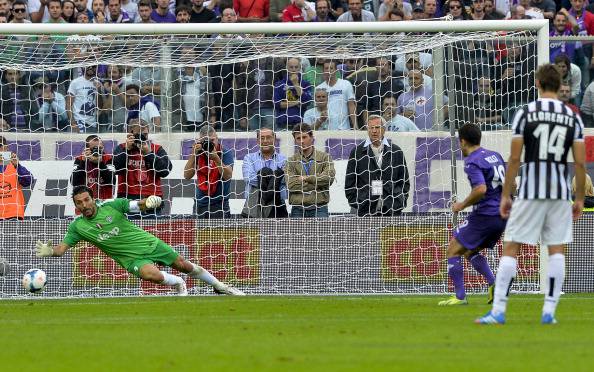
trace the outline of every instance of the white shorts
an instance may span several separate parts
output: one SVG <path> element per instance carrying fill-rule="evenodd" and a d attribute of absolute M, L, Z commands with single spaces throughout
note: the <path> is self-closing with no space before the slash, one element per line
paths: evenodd
<path fill-rule="evenodd" d="M 539 243 L 543 245 L 556 245 L 570 243 L 573 241 L 572 221 L 572 203 L 566 200 L 531 200 L 517 199 L 513 204 L 509 219 L 507 223 L 504 235 L 504 241 L 508 241 L 535 245 Z"/>

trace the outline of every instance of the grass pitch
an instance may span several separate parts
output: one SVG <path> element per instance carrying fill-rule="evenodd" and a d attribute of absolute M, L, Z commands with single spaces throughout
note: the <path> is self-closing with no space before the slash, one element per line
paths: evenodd
<path fill-rule="evenodd" d="M 266 297 L 185 297 L 0 301 L 0 343 L 1 369 L 5 371 L 31 370 L 58 371 L 151 371 L 155 370 L 212 371 L 427 371 L 455 370 L 460 371 L 585 371 L 594 369 L 594 294 L 563 296 L 557 314 L 559 325 L 543 326 L 539 324 L 543 296 L 512 295 L 508 311 L 508 323 L 504 326 L 476 326 L 472 321 L 489 310 L 484 296 L 470 296 L 470 306 L 444 308 L 435 306 L 442 297 L 430 296 Z"/>

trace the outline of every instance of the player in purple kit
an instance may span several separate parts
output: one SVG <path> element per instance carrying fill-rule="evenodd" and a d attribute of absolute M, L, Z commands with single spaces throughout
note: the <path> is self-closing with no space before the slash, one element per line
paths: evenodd
<path fill-rule="evenodd" d="M 438 303 L 442 306 L 463 305 L 468 304 L 465 293 L 462 260 L 462 256 L 467 258 L 475 270 L 483 276 L 489 285 L 489 294 L 488 303 L 492 303 L 495 279 L 486 258 L 480 251 L 486 248 L 493 248 L 505 230 L 506 221 L 501 218 L 499 211 L 499 207 L 505 171 L 505 162 L 499 153 L 485 149 L 480 146 L 481 134 L 479 127 L 473 124 L 466 124 L 459 129 L 459 139 L 461 151 L 466 158 L 464 169 L 473 190 L 462 202 L 453 203 L 452 210 L 455 214 L 470 206 L 474 208 L 465 221 L 459 224 L 455 230 L 447 251 L 448 267 L 448 274 L 454 285 L 455 295 Z"/>

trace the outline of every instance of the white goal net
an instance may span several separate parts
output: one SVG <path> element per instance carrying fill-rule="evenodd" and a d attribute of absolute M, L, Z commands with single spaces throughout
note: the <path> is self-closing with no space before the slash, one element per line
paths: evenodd
<path fill-rule="evenodd" d="M 364 25 L 329 34 L 322 24 L 318 30 L 290 29 L 269 33 L 270 24 L 260 30 L 244 27 L 200 29 L 193 33 L 175 26 L 168 34 L 158 26 L 155 33 L 135 33 L 129 28 L 95 28 L 86 32 L 66 26 L 47 35 L 15 31 L 0 38 L 2 135 L 33 178 L 31 185 L 23 184 L 24 220 L 0 220 L 0 254 L 10 271 L 0 278 L 0 297 L 19 297 L 25 294 L 19 283 L 23 272 L 35 267 L 47 271 L 49 284 L 40 296 L 111 296 L 167 293 L 168 288 L 141 282 L 93 246 L 81 243 L 60 258 L 36 259 L 33 250 L 35 240 L 61 241 L 75 213 L 70 196 L 74 184 L 90 184 L 103 197 L 134 197 L 162 194 L 165 204 L 157 214 L 144 215 L 134 221 L 188 258 L 250 294 L 433 293 L 452 291 L 447 278 L 445 254 L 454 221 L 449 209 L 452 198 L 465 196 L 469 191 L 455 132 L 464 123 L 477 123 L 483 130 L 483 145 L 508 156 L 509 125 L 515 109 L 536 97 L 533 75 L 543 49 L 537 36 L 538 21 L 523 28 L 495 22 L 480 30 L 466 21 L 469 32 L 449 22 L 413 23 L 380 30 Z M 367 139 L 367 117 L 380 114 L 386 122 L 385 139 L 401 148 L 405 159 L 407 187 L 393 187 L 394 208 L 368 207 L 368 217 L 349 204 L 349 192 L 362 203 L 371 186 L 345 187 L 363 174 L 348 173 L 348 160 L 356 146 Z M 208 161 L 188 166 L 197 144 L 211 126 L 216 132 L 224 164 L 232 164 L 232 176 L 209 175 Z M 302 162 L 292 129 L 301 122 L 312 126 L 316 155 L 326 157 L 326 174 Z M 525 292 L 540 289 L 539 247 L 526 247 L 521 258 L 516 288 Z M 129 133 L 140 122 L 149 129 L 150 160 L 125 148 Z M 257 129 L 274 130 L 275 161 L 261 158 Z M 272 204 L 279 215 L 320 213 L 316 218 L 257 218 Z M 471 269 L 465 272 L 469 291 L 484 291 L 487 285 Z M 188 278 L 190 293 L 208 293 L 208 289 Z M 98 145 L 106 156 L 95 166 L 89 162 Z M 493 267 L 502 250 L 500 245 L 486 253 Z M 261 168 L 271 168 L 274 181 L 266 186 Z M 84 144 L 91 134 L 100 137 L 101 144 Z M 387 165 L 380 171 L 392 174 L 397 166 Z M 265 187 L 273 193 L 272 202 L 263 196 Z"/>

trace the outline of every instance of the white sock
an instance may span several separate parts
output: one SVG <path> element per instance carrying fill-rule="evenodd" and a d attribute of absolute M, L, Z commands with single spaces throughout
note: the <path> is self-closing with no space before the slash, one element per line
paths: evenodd
<path fill-rule="evenodd" d="M 199 279 L 213 286 L 218 287 L 222 285 L 222 283 L 217 279 L 209 272 L 205 269 L 200 266 L 196 265 L 192 263 L 194 269 L 187 275 L 191 277 Z"/>
<path fill-rule="evenodd" d="M 181 282 L 183 282 L 183 280 L 181 277 L 167 273 L 168 272 L 161 271 L 161 272 L 164 277 L 162 284 L 167 285 L 173 286 Z"/>
<path fill-rule="evenodd" d="M 492 312 L 495 314 L 505 313 L 510 289 L 516 274 L 517 259 L 509 256 L 503 256 L 500 260 L 499 267 L 496 274 L 494 297 L 493 307 Z"/>
<path fill-rule="evenodd" d="M 565 275 L 565 256 L 560 253 L 549 255 L 548 267 L 548 271 L 546 287 L 543 310 L 543 314 L 545 313 L 554 315 L 560 297 Z"/>

